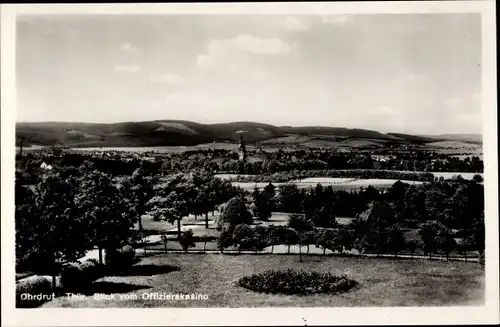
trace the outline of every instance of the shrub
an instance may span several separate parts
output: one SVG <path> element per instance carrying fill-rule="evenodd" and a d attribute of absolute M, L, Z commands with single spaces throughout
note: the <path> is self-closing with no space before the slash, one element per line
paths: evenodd
<path fill-rule="evenodd" d="M 217 246 L 220 250 L 222 254 L 224 250 L 225 249 L 233 245 L 234 243 L 234 241 L 232 235 L 232 231 L 230 230 L 223 230 L 219 235 L 217 239 Z"/>
<path fill-rule="evenodd" d="M 301 295 L 324 293 L 338 293 L 345 292 L 358 285 L 357 282 L 349 279 L 345 276 L 336 276 L 329 273 L 323 273 L 307 271 L 296 271 L 289 269 L 282 271 L 269 270 L 262 273 L 244 277 L 238 280 L 238 285 L 256 292 L 268 293 L 272 294 Z"/>
<path fill-rule="evenodd" d="M 95 259 L 89 259 L 82 263 L 78 262 L 70 263 L 64 265 L 61 271 L 61 283 L 65 290 L 70 290 L 74 291 L 83 289 L 90 284 L 103 276 L 101 267 Z"/>
<path fill-rule="evenodd" d="M 109 249 L 106 251 L 105 258 L 106 265 L 111 272 L 122 272 L 126 269 L 133 265 L 135 256 L 135 252 L 134 248 L 130 245 L 126 245 L 119 249 Z"/>
<path fill-rule="evenodd" d="M 181 235 L 179 242 L 184 251 L 187 252 L 190 247 L 194 247 L 195 245 L 195 239 L 193 235 L 193 233 L 191 229 L 189 229 L 184 232 Z"/>
<path fill-rule="evenodd" d="M 47 279 L 42 277 L 37 276 L 33 276 L 28 278 L 21 280 L 16 283 L 16 307 L 23 308 L 31 308 L 36 307 L 49 300 L 46 298 L 52 294 L 51 282 Z M 41 298 L 22 299 L 22 294 L 28 294 L 33 296 L 37 296 Z"/>
<path fill-rule="evenodd" d="M 483 177 L 479 174 L 475 174 L 473 177 L 473 180 L 477 182 L 478 183 L 482 183 L 484 181 Z"/>
<path fill-rule="evenodd" d="M 305 216 L 297 214 L 294 214 L 290 216 L 288 223 L 288 227 L 289 227 L 296 230 L 297 231 L 309 231 L 313 230 L 314 226 L 312 222 L 305 217 Z"/>
<path fill-rule="evenodd" d="M 232 235 L 233 241 L 233 245 L 238 245 L 239 251 L 243 250 L 258 251 L 262 251 L 267 245 L 267 234 L 266 236 L 267 228 L 259 226 L 253 228 L 245 224 L 241 224 L 236 226 Z"/>
<path fill-rule="evenodd" d="M 217 227 L 220 231 L 225 223 L 229 224 L 234 227 L 239 224 L 252 224 L 253 220 L 251 215 L 246 206 L 244 200 L 241 196 L 236 196 L 227 202 L 223 211 L 217 220 Z"/>

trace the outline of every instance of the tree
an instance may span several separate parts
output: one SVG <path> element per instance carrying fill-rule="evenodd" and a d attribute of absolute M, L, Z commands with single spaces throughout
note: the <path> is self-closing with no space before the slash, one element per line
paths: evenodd
<path fill-rule="evenodd" d="M 139 231 L 143 231 L 142 220 L 142 215 L 146 214 L 147 210 L 147 204 L 149 200 L 153 197 L 154 193 L 154 186 L 157 181 L 154 177 L 147 176 L 143 166 L 142 166 L 134 171 L 131 177 L 127 178 L 123 181 L 121 186 L 126 196 L 133 205 L 136 213 L 138 217 L 138 227 Z"/>
<path fill-rule="evenodd" d="M 217 239 L 217 246 L 220 250 L 223 254 L 223 250 L 233 245 L 234 241 L 232 237 L 232 230 L 223 228 Z"/>
<path fill-rule="evenodd" d="M 454 250 L 457 245 L 456 241 L 455 240 L 450 234 L 446 233 L 445 235 L 441 236 L 440 242 L 440 246 L 444 253 L 445 253 L 447 260 L 449 260 L 449 254 Z"/>
<path fill-rule="evenodd" d="M 188 229 L 182 233 L 181 236 L 178 241 L 179 241 L 179 243 L 183 249 L 186 254 L 188 250 L 188 249 L 192 247 L 195 247 L 195 242 L 193 232 L 191 229 Z"/>
<path fill-rule="evenodd" d="M 79 191 L 75 198 L 75 203 L 78 209 L 78 213 L 88 224 L 87 230 L 88 236 L 99 249 L 99 263 L 102 264 L 102 249 L 115 249 L 127 243 L 132 235 L 132 229 L 136 218 L 134 207 L 123 195 L 123 189 L 118 188 L 112 181 L 110 176 L 104 173 L 94 170 L 86 172 L 79 181 L 78 188 Z"/>
<path fill-rule="evenodd" d="M 163 241 L 165 253 L 168 253 L 168 249 L 167 245 L 168 241 L 168 235 L 166 233 L 162 233 L 160 237 L 161 237 L 162 243 Z"/>
<path fill-rule="evenodd" d="M 218 218 L 217 223 L 217 228 L 220 230 L 224 224 L 228 224 L 234 228 L 236 226 L 240 224 L 252 224 L 253 220 L 251 215 L 247 209 L 244 200 L 241 196 L 236 196 L 229 200 L 226 204 L 223 211 Z"/>
<path fill-rule="evenodd" d="M 473 177 L 473 180 L 477 183 L 482 183 L 484 181 L 483 177 L 479 174 L 475 174 Z"/>
<path fill-rule="evenodd" d="M 429 258 L 432 258 L 432 254 L 436 251 L 438 243 L 438 237 L 442 232 L 445 228 L 443 225 L 436 221 L 429 221 L 422 226 L 419 232 L 424 245 L 424 253 L 429 254 Z"/>
<path fill-rule="evenodd" d="M 233 232 L 233 243 L 238 246 L 239 253 L 241 253 L 241 250 L 247 248 L 251 242 L 251 240 L 253 237 L 253 231 L 251 227 L 249 225 L 245 224 L 240 224 L 235 227 L 235 228 Z"/>
<path fill-rule="evenodd" d="M 299 236 L 297 232 L 295 230 L 288 228 L 286 230 L 286 239 L 285 237 L 286 244 L 288 247 L 288 255 L 290 252 L 290 247 L 297 244 L 299 240 Z"/>
<path fill-rule="evenodd" d="M 269 184 L 265 186 L 263 192 L 266 197 L 269 201 L 272 208 L 273 210 L 274 208 L 274 198 L 276 195 L 276 187 L 271 183 L 269 183 Z"/>
<path fill-rule="evenodd" d="M 474 221 L 473 228 L 473 233 L 472 238 L 476 249 L 479 253 L 479 262 L 481 262 L 481 257 L 483 256 L 485 247 L 485 231 L 484 216 L 484 212 L 479 218 Z"/>
<path fill-rule="evenodd" d="M 308 231 L 313 230 L 314 226 L 313 226 L 312 222 L 308 221 L 303 215 L 297 214 L 292 214 L 289 219 L 288 223 L 288 227 L 295 229 L 298 232 Z"/>
<path fill-rule="evenodd" d="M 315 236 L 316 240 L 316 245 L 322 248 L 323 248 L 323 255 L 327 254 L 326 253 L 326 248 L 331 248 L 335 239 L 335 234 L 332 230 L 328 229 L 324 229 L 318 231 Z"/>
<path fill-rule="evenodd" d="M 193 195 L 195 191 L 187 178 L 184 174 L 175 174 L 168 178 L 165 183 L 157 185 L 153 188 L 157 195 L 156 195 L 148 201 L 148 207 L 153 218 L 159 220 L 166 220 L 173 225 L 177 221 L 178 239 L 180 239 L 182 234 L 181 225 L 181 221 L 183 217 L 187 216 L 190 212 Z"/>
<path fill-rule="evenodd" d="M 286 227 L 282 226 L 278 226 L 272 225 L 268 227 L 268 230 L 267 243 L 271 245 L 271 253 L 273 253 L 274 247 L 277 244 L 281 244 L 286 243 L 285 238 L 286 240 Z"/>
<path fill-rule="evenodd" d="M 367 251 L 375 251 L 379 254 L 387 248 L 388 232 L 396 223 L 395 214 L 392 207 L 388 202 L 382 201 L 372 201 L 369 205 L 367 210 L 360 214 L 358 216 L 351 224 L 356 236 L 355 246 L 360 252 Z"/>
<path fill-rule="evenodd" d="M 409 185 L 402 182 L 399 180 L 393 184 L 387 191 L 385 195 L 386 199 L 393 204 L 395 210 L 394 214 L 400 218 L 399 216 L 404 213 L 405 207 L 405 194 L 407 189 Z"/>
<path fill-rule="evenodd" d="M 394 225 L 388 230 L 387 235 L 386 243 L 388 250 L 390 250 L 394 255 L 394 257 L 396 257 L 398 252 L 399 252 L 403 249 L 405 242 L 404 232 L 396 225 Z"/>
<path fill-rule="evenodd" d="M 229 181 L 224 181 L 218 178 L 215 178 L 211 172 L 199 170 L 195 170 L 191 175 L 191 182 L 196 192 L 191 205 L 191 211 L 195 214 L 205 214 L 205 228 L 209 228 L 208 221 L 208 213 L 215 210 L 216 206 L 223 203 L 229 199 L 233 192 L 232 186 Z"/>
<path fill-rule="evenodd" d="M 277 206 L 280 210 L 284 212 L 295 213 L 299 213 L 301 210 L 302 194 L 298 188 L 296 184 L 291 183 L 289 184 L 284 184 L 280 185 L 277 198 Z"/>
<path fill-rule="evenodd" d="M 75 203 L 76 183 L 75 178 L 64 178 L 56 171 L 48 171 L 33 192 L 16 183 L 16 215 L 15 219 L 16 235 L 16 258 L 20 269 L 42 274 L 49 272 L 52 276 L 52 283 L 55 288 L 55 276 L 57 275 L 58 265 L 61 261 L 71 261 L 81 256 L 92 247 L 92 241 L 85 232 L 89 221 L 78 213 Z M 20 201 L 30 201 L 23 204 Z"/>
<path fill-rule="evenodd" d="M 418 246 L 418 242 L 415 240 L 409 240 L 407 243 L 407 247 L 411 254 L 412 258 L 413 258 L 415 252 Z"/>
<path fill-rule="evenodd" d="M 404 210 L 404 217 L 408 220 L 413 219 L 419 221 L 425 220 L 427 217 L 426 205 L 425 204 L 426 198 L 426 194 L 424 190 L 418 189 L 411 186 L 406 189 L 405 197 Z"/>
<path fill-rule="evenodd" d="M 322 184 L 318 184 L 315 188 L 310 190 L 305 196 L 303 200 L 303 207 L 306 218 L 313 222 L 314 226 L 319 227 L 335 227 L 336 223 L 335 214 L 335 200 L 332 187 L 323 188 Z"/>
<path fill-rule="evenodd" d="M 355 240 L 355 236 L 354 232 L 350 227 L 346 226 L 342 226 L 338 229 L 337 233 L 338 241 L 340 246 L 339 248 L 341 253 L 343 253 L 345 249 L 346 250 L 350 250 L 353 248 Z"/>
<path fill-rule="evenodd" d="M 273 206 L 272 208 L 271 200 L 266 192 L 261 192 L 256 186 L 252 194 L 253 200 L 253 210 L 254 216 L 261 220 L 266 221 L 272 216 L 272 212 Z"/>
<path fill-rule="evenodd" d="M 310 246 L 311 244 L 315 244 L 315 232 L 313 231 L 305 231 L 300 233 L 300 237 L 299 242 L 301 246 L 304 246 L 304 244 L 307 248 L 307 254 L 309 254 Z"/>

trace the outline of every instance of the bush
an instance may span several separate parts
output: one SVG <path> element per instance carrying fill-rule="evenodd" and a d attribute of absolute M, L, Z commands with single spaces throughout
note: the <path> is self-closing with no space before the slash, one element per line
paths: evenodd
<path fill-rule="evenodd" d="M 187 230 L 181 234 L 181 236 L 178 242 L 179 242 L 184 251 L 187 252 L 190 247 L 195 247 L 195 239 L 193 235 L 193 231 L 190 229 Z"/>
<path fill-rule="evenodd" d="M 227 202 L 225 206 L 224 210 L 219 217 L 216 222 L 218 231 L 222 229 L 224 224 L 228 224 L 234 227 L 239 224 L 252 224 L 253 220 L 251 215 L 246 206 L 244 201 L 242 197 L 236 196 Z"/>
<path fill-rule="evenodd" d="M 294 214 L 290 216 L 288 223 L 288 227 L 289 227 L 296 230 L 297 231 L 310 231 L 314 229 L 314 226 L 312 222 L 302 215 L 296 214 Z"/>
<path fill-rule="evenodd" d="M 238 280 L 238 285 L 256 292 L 275 294 L 298 295 L 303 295 L 323 293 L 340 293 L 345 292 L 356 286 L 357 282 L 351 280 L 344 276 L 336 276 L 329 273 L 324 273 L 305 271 L 296 271 L 289 269 L 282 271 L 269 270 L 262 273 L 244 277 Z"/>
<path fill-rule="evenodd" d="M 217 245 L 218 249 L 222 252 L 227 248 L 233 245 L 234 244 L 234 240 L 232 236 L 232 231 L 230 230 L 225 229 L 220 233 L 217 239 Z"/>
<path fill-rule="evenodd" d="M 48 301 L 48 297 L 52 294 L 52 286 L 51 282 L 47 279 L 42 277 L 37 276 L 34 276 L 21 280 L 16 283 L 16 307 L 23 308 L 31 308 L 36 307 L 47 301 Z M 35 299 L 22 299 L 22 294 L 27 294 L 39 297 Z"/>
<path fill-rule="evenodd" d="M 135 252 L 134 248 L 130 245 L 126 245 L 119 249 L 110 249 L 106 250 L 105 259 L 106 265 L 108 269 L 112 272 L 122 272 L 134 264 Z"/>
<path fill-rule="evenodd" d="M 484 181 L 483 177 L 479 174 L 477 174 L 473 176 L 473 180 L 477 182 L 478 183 L 482 183 Z"/>
<path fill-rule="evenodd" d="M 61 271 L 61 283 L 65 290 L 70 290 L 74 291 L 83 289 L 90 284 L 103 276 L 101 267 L 96 260 L 90 259 L 82 263 L 78 262 L 70 263 L 64 265 Z"/>

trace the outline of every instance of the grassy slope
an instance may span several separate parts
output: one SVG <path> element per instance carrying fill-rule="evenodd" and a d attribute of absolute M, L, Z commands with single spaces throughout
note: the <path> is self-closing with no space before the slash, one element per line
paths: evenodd
<path fill-rule="evenodd" d="M 431 306 L 454 305 L 479 305 L 484 295 L 484 271 L 482 266 L 471 263 L 384 259 L 310 256 L 304 258 L 304 262 L 299 262 L 297 256 L 277 255 L 223 255 L 169 254 L 146 257 L 127 276 L 113 277 L 106 277 L 98 282 L 94 291 L 101 292 L 100 287 L 106 288 L 108 293 L 131 292 L 139 296 L 139 300 L 95 300 L 91 297 L 81 301 L 71 301 L 63 297 L 44 304 L 43 307 L 226 307 L 267 307 L 271 305 L 279 307 L 290 306 L 310 307 L 359 306 Z M 269 269 L 286 269 L 286 268 L 333 272 L 337 274 L 346 273 L 361 284 L 359 288 L 342 295 L 289 296 L 254 293 L 236 285 L 237 280 L 241 277 Z M 144 292 L 173 293 L 181 292 L 192 293 L 205 293 L 209 295 L 209 301 L 168 301 L 140 300 Z"/>

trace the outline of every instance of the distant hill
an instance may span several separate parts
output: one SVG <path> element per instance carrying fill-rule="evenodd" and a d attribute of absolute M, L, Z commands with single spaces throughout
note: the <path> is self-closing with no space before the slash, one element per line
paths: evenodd
<path fill-rule="evenodd" d="M 388 133 L 388 134 L 411 142 L 418 143 L 426 143 L 440 141 L 441 139 L 434 138 L 425 136 L 414 135 L 398 133 Z"/>
<path fill-rule="evenodd" d="M 459 141 L 463 142 L 468 143 L 482 144 L 483 140 L 483 138 L 481 134 L 441 134 L 439 135 L 422 135 L 422 137 L 425 137 L 432 138 L 439 141 Z"/>
<path fill-rule="evenodd" d="M 277 126 L 255 122 L 239 122 L 208 124 L 203 124 L 190 121 L 176 120 L 158 120 L 154 121 L 111 123 L 113 124 L 96 123 L 52 122 L 22 123 L 16 123 L 16 140 L 22 139 L 25 145 L 53 145 L 57 144 L 74 147 L 122 147 L 167 146 L 189 146 L 207 143 L 220 142 L 235 142 L 240 138 L 236 132 L 243 131 L 245 142 L 259 142 L 270 145 L 296 145 L 306 147 L 342 147 L 379 148 L 394 144 L 419 144 L 447 140 L 444 136 L 442 138 L 392 133 L 386 134 L 371 130 L 315 126 L 294 127 L 288 126 Z"/>

